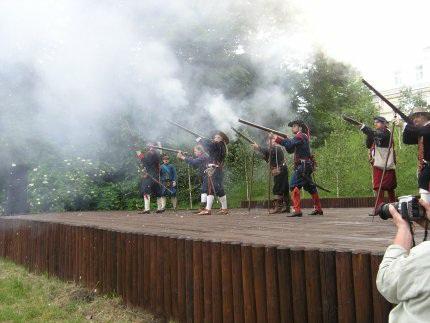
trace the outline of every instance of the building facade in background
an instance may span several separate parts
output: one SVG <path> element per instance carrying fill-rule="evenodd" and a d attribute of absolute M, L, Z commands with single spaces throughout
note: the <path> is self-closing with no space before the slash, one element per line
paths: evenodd
<path fill-rule="evenodd" d="M 401 91 L 407 88 L 411 88 L 413 94 L 421 93 L 424 100 L 430 105 L 430 45 L 429 47 L 424 48 L 422 52 L 418 54 L 414 60 L 405 65 L 396 67 L 393 71 L 393 74 L 388 82 L 389 86 L 381 91 L 382 94 L 395 105 L 398 106 L 401 93 Z M 374 102 L 381 114 L 389 120 L 391 120 L 394 115 L 391 109 L 375 95 Z"/>

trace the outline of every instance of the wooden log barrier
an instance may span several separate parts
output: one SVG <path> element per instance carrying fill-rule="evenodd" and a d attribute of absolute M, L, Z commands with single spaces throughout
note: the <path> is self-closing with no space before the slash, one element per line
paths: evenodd
<path fill-rule="evenodd" d="M 379 267 L 379 265 L 382 260 L 383 254 L 381 253 L 373 253 L 370 257 L 371 275 L 372 289 L 373 311 L 373 322 L 377 323 L 388 322 L 388 316 L 391 309 L 391 304 L 383 298 L 377 289 L 376 284 L 376 280 L 377 274 Z"/>
<path fill-rule="evenodd" d="M 354 287 L 353 283 L 352 262 L 352 257 L 351 252 L 347 251 L 336 251 L 336 272 L 337 284 L 338 306 L 338 321 L 342 323 L 351 323 L 355 322 L 355 306 Z"/>
<path fill-rule="evenodd" d="M 290 248 L 286 246 L 256 245 L 235 242 L 205 241 L 175 236 L 152 235 L 141 232 L 128 232 L 85 226 L 73 226 L 69 224 L 8 218 L 0 218 L 0 256 L 23 265 L 32 272 L 45 273 L 82 284 L 101 293 L 117 292 L 127 305 L 140 307 L 150 311 L 160 318 L 183 322 L 386 322 L 391 306 L 377 291 L 375 281 L 382 254 L 347 250 Z"/>
<path fill-rule="evenodd" d="M 291 265 L 290 250 L 286 247 L 277 247 L 277 262 L 278 282 L 280 314 L 280 322 L 292 323 L 294 322 L 293 307 L 292 286 L 291 269 Z"/>
<path fill-rule="evenodd" d="M 308 322 L 307 319 L 307 301 L 306 288 L 305 273 L 304 252 L 304 248 L 291 248 L 290 252 L 291 262 L 291 270 L 292 290 L 293 308 L 293 312 L 294 322 L 298 322 L 300 321 L 304 323 Z"/>
<path fill-rule="evenodd" d="M 322 322 L 327 323 L 334 322 L 338 322 L 338 318 L 337 311 L 338 313 L 337 302 L 337 294 L 336 271 L 336 260 L 335 251 L 330 249 L 323 249 L 319 251 L 319 262 L 321 285 L 322 309 Z"/>

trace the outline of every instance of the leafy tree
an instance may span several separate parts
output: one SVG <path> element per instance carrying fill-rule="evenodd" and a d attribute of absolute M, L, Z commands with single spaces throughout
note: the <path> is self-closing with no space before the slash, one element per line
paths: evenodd
<path fill-rule="evenodd" d="M 343 63 L 336 61 L 319 52 L 314 55 L 312 62 L 306 66 L 302 74 L 302 79 L 296 84 L 296 94 L 293 99 L 292 105 L 299 115 L 310 127 L 314 136 L 316 135 L 315 146 L 320 146 L 334 129 L 335 120 L 343 113 L 355 116 L 363 121 L 367 121 L 371 120 L 375 110 L 370 93 L 362 85 L 359 79 L 359 75 L 349 66 Z"/>
<path fill-rule="evenodd" d="M 424 98 L 422 92 L 416 92 L 414 93 L 410 87 L 409 88 L 405 88 L 400 91 L 400 95 L 398 107 L 404 112 L 406 113 L 410 113 L 413 108 L 416 107 L 429 108 L 427 102 Z"/>

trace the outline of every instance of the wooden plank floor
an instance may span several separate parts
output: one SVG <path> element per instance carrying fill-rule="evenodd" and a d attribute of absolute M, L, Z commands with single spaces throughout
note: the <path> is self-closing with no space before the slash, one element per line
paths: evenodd
<path fill-rule="evenodd" d="M 276 245 L 292 247 L 319 248 L 333 248 L 337 250 L 360 250 L 374 252 L 383 252 L 387 246 L 391 243 L 395 233 L 395 228 L 391 221 L 384 221 L 376 217 L 372 220 L 367 214 L 372 210 L 368 208 L 340 209 L 324 209 L 324 216 L 305 216 L 301 218 L 289 218 L 284 215 L 267 215 L 267 210 L 255 209 L 249 214 L 247 210 L 241 209 L 232 210 L 229 216 L 212 215 L 208 216 L 199 216 L 186 211 L 173 212 L 169 211 L 161 215 L 156 214 L 142 215 L 135 212 L 116 211 L 112 212 L 92 212 L 25 215 L 3 218 L 8 219 L 16 218 L 47 222 L 54 222 L 82 226 L 88 226 L 118 231 L 135 232 L 158 235 L 227 242 L 236 242 L 267 245 Z M 422 230 L 418 230 L 417 241 L 421 240 Z M 309 210 L 303 210 L 307 214 Z"/>

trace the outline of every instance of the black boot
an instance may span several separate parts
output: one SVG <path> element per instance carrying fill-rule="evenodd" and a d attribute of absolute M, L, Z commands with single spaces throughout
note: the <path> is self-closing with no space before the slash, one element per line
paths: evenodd
<path fill-rule="evenodd" d="M 293 214 L 286 216 L 289 217 L 302 217 L 303 213 L 302 215 L 302 212 L 294 212 Z"/>
<path fill-rule="evenodd" d="M 282 203 L 282 200 L 278 199 L 276 200 L 275 200 L 274 204 L 274 208 L 269 211 L 269 214 L 274 214 L 281 213 L 282 209 L 281 207 Z"/>
<path fill-rule="evenodd" d="M 290 202 L 289 197 L 284 197 L 282 203 L 283 201 L 283 205 L 281 213 L 290 213 L 291 211 Z"/>
<path fill-rule="evenodd" d="M 323 211 L 321 210 L 315 210 L 310 213 L 308 214 L 311 215 L 323 215 Z"/>

